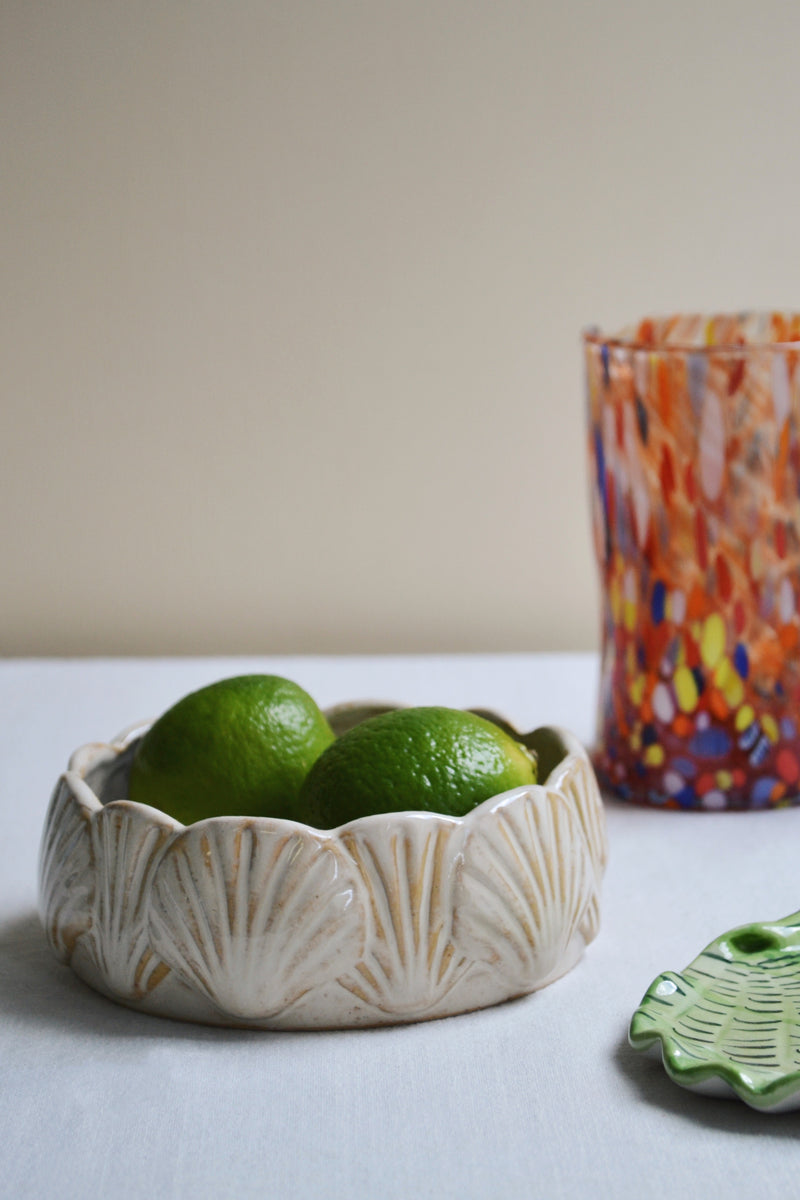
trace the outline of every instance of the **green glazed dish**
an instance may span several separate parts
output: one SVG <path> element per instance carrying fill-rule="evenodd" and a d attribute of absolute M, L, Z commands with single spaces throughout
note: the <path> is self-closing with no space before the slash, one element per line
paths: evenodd
<path fill-rule="evenodd" d="M 800 1108 L 800 911 L 773 923 L 757 923 L 736 928 L 715 940 L 681 973 L 664 972 L 649 987 L 629 1026 L 629 1042 L 638 1051 L 660 1045 L 664 1067 L 672 1080 L 685 1088 L 707 1095 L 736 1096 L 753 1108 L 771 1113 Z"/>

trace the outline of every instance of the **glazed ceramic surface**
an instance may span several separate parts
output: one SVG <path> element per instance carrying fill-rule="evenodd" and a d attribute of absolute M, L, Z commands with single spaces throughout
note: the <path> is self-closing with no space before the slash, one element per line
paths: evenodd
<path fill-rule="evenodd" d="M 684 809 L 770 808 L 800 801 L 800 472 L 800 314 L 747 313 L 724 316 L 685 315 L 647 320 L 611 339 L 592 331 L 585 339 L 595 542 L 603 589 L 603 647 L 596 764 L 602 783 L 623 799 Z"/>
<path fill-rule="evenodd" d="M 584 749 L 570 733 L 544 727 L 520 739 L 538 752 L 542 785 L 519 788 L 488 800 L 460 819 L 420 812 L 368 816 L 328 832 L 278 819 L 218 817 L 185 827 L 161 812 L 125 799 L 132 756 L 146 725 L 109 744 L 92 744 L 78 750 L 55 788 L 45 825 L 40 858 L 40 910 L 48 938 L 57 956 L 95 989 L 127 1005 L 158 1015 L 210 1023 L 282 1029 L 383 1025 L 439 1017 L 490 1005 L 544 986 L 569 970 L 598 931 L 600 887 L 606 856 L 605 820 L 596 780 Z M 376 710 L 378 706 L 344 706 L 327 714 L 338 733 Z"/>
<path fill-rule="evenodd" d="M 677 1084 L 705 1094 L 737 1096 L 753 1108 L 774 1113 L 800 1107 L 800 912 L 779 921 L 740 927 L 715 940 L 681 974 L 663 973 L 651 985 L 631 1021 L 629 1040 L 637 1050 L 660 1046 L 665 1070 Z"/>

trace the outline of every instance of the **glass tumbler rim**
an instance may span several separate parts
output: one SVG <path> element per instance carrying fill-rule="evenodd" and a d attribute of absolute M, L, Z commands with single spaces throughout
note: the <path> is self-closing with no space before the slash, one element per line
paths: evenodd
<path fill-rule="evenodd" d="M 707 343 L 680 339 L 670 341 L 653 337 L 642 337 L 639 333 L 643 324 L 651 324 L 655 327 L 675 319 L 675 314 L 649 314 L 639 320 L 635 326 L 629 326 L 616 333 L 606 333 L 597 325 L 589 325 L 582 330 L 580 336 L 585 348 L 592 346 L 600 348 L 605 347 L 631 352 L 706 356 L 724 354 L 741 356 L 768 351 L 783 352 L 800 350 L 800 338 L 749 337 L 734 341 L 725 340 Z M 695 311 L 677 314 L 682 318 L 705 324 L 711 321 L 733 322 L 762 317 L 766 320 L 777 310 L 755 309 L 754 310 L 706 313 Z M 782 310 L 779 316 L 800 322 L 800 312 Z"/>

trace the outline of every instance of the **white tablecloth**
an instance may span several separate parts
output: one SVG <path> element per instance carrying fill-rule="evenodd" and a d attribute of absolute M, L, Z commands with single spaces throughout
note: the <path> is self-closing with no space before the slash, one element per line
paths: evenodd
<path fill-rule="evenodd" d="M 0 1196 L 10 1198 L 267 1197 L 375 1197 L 390 1200 L 559 1197 L 788 1197 L 800 1194 L 800 1114 L 761 1116 L 738 1102 L 697 1098 L 673 1085 L 656 1062 L 627 1048 L 626 1025 L 649 982 L 663 969 L 681 969 L 721 931 L 746 921 L 781 917 L 800 907 L 800 810 L 731 815 L 657 812 L 607 804 L 611 857 L 605 883 L 602 932 L 572 974 L 527 999 L 470 1015 L 391 1029 L 303 1034 L 220 1031 L 137 1015 L 96 995 L 51 956 L 35 915 L 38 842 L 50 792 L 72 749 L 86 741 L 105 740 L 136 720 L 157 714 L 192 687 L 245 670 L 269 670 L 295 678 L 323 705 L 354 698 L 494 707 L 525 729 L 544 723 L 564 725 L 587 741 L 593 734 L 597 663 L 592 655 L 72 661 L 8 661 L 0 667 Z"/>

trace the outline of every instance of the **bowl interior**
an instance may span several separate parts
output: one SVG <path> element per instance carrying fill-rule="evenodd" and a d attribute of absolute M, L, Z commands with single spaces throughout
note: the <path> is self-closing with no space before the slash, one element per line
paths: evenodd
<path fill-rule="evenodd" d="M 85 780 L 102 805 L 128 798 L 128 782 L 133 759 L 144 734 L 144 729 L 140 735 L 129 740 L 118 754 L 100 756 L 86 772 Z M 543 784 L 564 759 L 569 750 L 556 728 L 543 727 L 523 735 L 501 716 L 489 709 L 470 709 L 474 713 L 495 724 L 536 754 L 538 759 L 538 782 Z M 340 705 L 325 712 L 337 737 L 370 717 L 390 711 L 400 706 L 374 703 L 362 704 Z"/>

